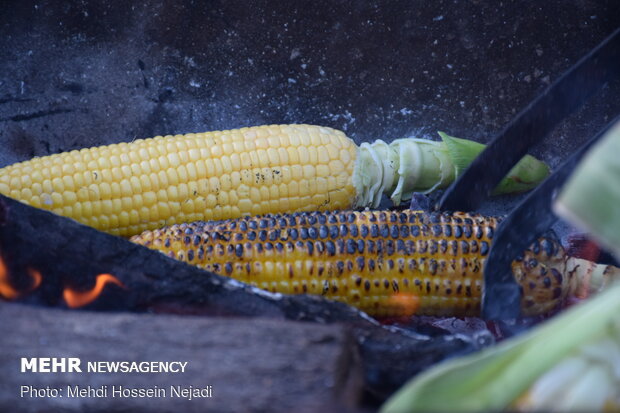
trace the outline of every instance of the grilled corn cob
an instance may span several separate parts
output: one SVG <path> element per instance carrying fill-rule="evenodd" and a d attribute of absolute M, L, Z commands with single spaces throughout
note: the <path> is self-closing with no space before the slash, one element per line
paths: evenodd
<path fill-rule="evenodd" d="M 451 214 L 430 214 L 413 211 L 308 212 L 237 219 L 220 222 L 198 222 L 171 226 L 132 237 L 131 241 L 160 251 L 171 257 L 273 292 L 317 294 L 348 303 L 376 316 L 391 316 L 416 314 L 465 316 L 479 314 L 484 265 L 498 221 L 494 218 L 461 213 Z M 536 241 L 512 266 L 513 272 L 522 289 L 522 313 L 527 316 L 551 311 L 570 293 L 586 286 L 601 287 L 614 267 L 587 265 L 566 256 L 560 244 L 550 237 Z"/>
<path fill-rule="evenodd" d="M 383 193 L 389 193 L 395 204 L 410 197 L 412 192 L 444 187 L 482 150 L 483 145 L 442 135 L 443 143 L 416 139 L 398 139 L 389 145 L 382 141 L 358 146 L 341 132 L 330 128 L 306 125 L 273 125 L 233 130 L 152 138 L 37 158 L 0 169 L 0 193 L 37 207 L 47 209 L 109 233 L 126 236 L 171 224 L 199 220 L 215 220 L 268 213 L 354 208 L 378 205 Z M 501 188 L 506 191 L 527 190 L 545 177 L 548 171 L 544 164 L 527 156 L 509 175 L 510 179 Z"/>

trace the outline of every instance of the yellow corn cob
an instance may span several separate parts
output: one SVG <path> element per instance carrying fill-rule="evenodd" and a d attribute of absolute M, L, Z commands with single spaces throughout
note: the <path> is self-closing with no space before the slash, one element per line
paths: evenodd
<path fill-rule="evenodd" d="M 272 292 L 317 294 L 348 303 L 373 315 L 390 316 L 415 314 L 464 316 L 479 314 L 483 276 L 482 271 L 497 222 L 495 218 L 464 214 L 429 214 L 413 211 L 395 211 L 332 212 L 328 211 L 252 217 L 215 223 L 200 222 L 176 225 L 132 237 L 131 241 L 160 251 L 172 257 L 217 273 L 235 278 Z M 522 314 L 531 315 L 549 311 L 585 283 L 599 286 L 607 277 L 611 267 L 591 267 L 573 263 L 555 240 L 547 238 L 538 240 L 511 268 L 522 289 Z"/>
<path fill-rule="evenodd" d="M 37 207 L 47 209 L 109 233 L 126 236 L 179 222 L 235 218 L 243 215 L 377 206 L 384 192 L 390 194 L 395 203 L 408 198 L 414 190 L 426 190 L 446 186 L 454 179 L 457 169 L 452 162 L 446 145 L 438 142 L 409 139 L 396 140 L 389 145 L 379 140 L 372 144 L 365 143 L 359 147 L 341 132 L 330 128 L 306 125 L 273 125 L 223 131 L 152 138 L 37 158 L 0 169 L 0 193 Z M 546 166 L 534 160 L 532 170 L 547 172 Z M 465 141 L 443 136 L 456 146 Z M 467 153 L 481 150 L 481 144 L 468 142 L 476 146 Z"/>
<path fill-rule="evenodd" d="M 355 194 L 351 179 L 356 155 L 356 145 L 341 132 L 327 128 L 302 125 L 256 127 L 226 131 L 161 137 L 81 150 L 39 158 L 6 167 L 0 171 L 0 193 L 74 219 L 101 230 L 120 235 L 132 235 L 145 230 L 185 221 L 223 219 L 249 214 L 330 208 L 344 208 L 350 206 Z"/>

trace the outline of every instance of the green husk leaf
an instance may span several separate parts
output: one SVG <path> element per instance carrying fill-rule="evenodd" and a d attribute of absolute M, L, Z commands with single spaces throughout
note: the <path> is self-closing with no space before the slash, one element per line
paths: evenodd
<path fill-rule="evenodd" d="M 549 175 L 549 167 L 543 162 L 538 160 L 530 155 L 526 155 L 509 171 L 507 175 L 498 185 L 493 192 L 493 195 L 523 192 L 534 188 L 540 182 Z M 482 151 L 485 147 L 485 145 L 472 141 L 458 138 L 450 136 L 443 132 L 438 132 L 447 148 L 451 159 L 456 169 L 457 178 L 463 172 Z"/>
<path fill-rule="evenodd" d="M 600 243 L 620 257 L 620 123 L 610 130 L 585 156 L 563 188 L 554 206 L 557 213 L 592 234 Z"/>
<path fill-rule="evenodd" d="M 447 412 L 498 411 L 508 407 L 533 384 L 536 379 L 583 344 L 599 339 L 610 333 L 610 327 L 620 311 L 620 284 L 615 284 L 609 289 L 585 303 L 574 307 L 553 319 L 520 336 L 508 340 L 494 347 L 469 356 L 454 359 L 443 363 L 417 376 L 404 386 L 383 405 L 380 411 L 384 413 L 413 412 Z"/>

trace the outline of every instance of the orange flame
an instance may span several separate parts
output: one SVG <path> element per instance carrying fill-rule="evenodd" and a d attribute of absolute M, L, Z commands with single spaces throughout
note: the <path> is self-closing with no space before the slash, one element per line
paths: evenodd
<path fill-rule="evenodd" d="M 414 315 L 420 307 L 420 297 L 412 293 L 404 293 L 400 292 L 393 295 L 388 298 L 388 306 L 397 309 L 398 316 L 408 317 Z"/>
<path fill-rule="evenodd" d="M 12 286 L 9 279 L 9 273 L 6 265 L 4 259 L 0 255 L 0 297 L 1 297 L 7 300 L 13 300 L 19 297 L 22 293 L 26 293 L 31 291 L 37 288 L 40 284 L 42 280 L 41 273 L 33 269 L 28 268 L 28 273 L 32 279 L 32 286 L 28 289 L 21 292 Z"/>
<path fill-rule="evenodd" d="M 34 269 L 30 268 L 29 267 L 28 272 L 32 279 L 32 285 L 29 291 L 35 290 L 35 289 L 39 287 L 42 281 L 42 276 L 40 272 Z"/>
<path fill-rule="evenodd" d="M 7 268 L 5 262 L 0 255 L 0 295 L 8 300 L 13 300 L 19 296 L 19 291 L 12 287 L 9 281 L 9 276 Z"/>
<path fill-rule="evenodd" d="M 101 293 L 107 283 L 112 283 L 122 288 L 125 288 L 124 284 L 111 274 L 99 274 L 96 280 L 95 287 L 88 291 L 79 291 L 73 290 L 68 287 L 64 289 L 63 296 L 65 301 L 70 308 L 74 308 L 84 306 L 95 300 Z"/>

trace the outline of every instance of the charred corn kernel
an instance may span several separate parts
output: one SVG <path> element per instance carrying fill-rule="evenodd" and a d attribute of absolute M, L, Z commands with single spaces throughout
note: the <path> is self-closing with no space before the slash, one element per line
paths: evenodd
<path fill-rule="evenodd" d="M 448 185 L 457 174 L 459 166 L 452 161 L 454 148 L 464 144 L 453 139 L 452 144 L 414 139 L 400 139 L 389 145 L 382 141 L 358 146 L 343 133 L 330 128 L 307 125 L 272 125 L 231 130 L 153 138 L 37 158 L 0 169 L 0 193 L 52 211 L 70 211 L 78 203 L 107 201 L 134 196 L 132 203 L 125 206 L 129 221 L 124 216 L 111 220 L 109 215 L 68 215 L 84 224 L 105 223 L 97 228 L 119 235 L 132 235 L 140 231 L 183 221 L 180 214 L 195 210 L 198 218 L 206 220 L 235 218 L 248 213 L 258 214 L 377 206 L 384 192 L 390 194 L 395 203 L 408 198 L 414 190 L 430 190 Z M 152 193 L 157 193 L 157 201 L 167 203 L 167 208 L 143 208 L 153 205 Z M 203 183 L 198 187 L 189 185 L 197 182 Z M 537 179 L 520 179 L 531 183 Z M 140 197 L 150 197 L 143 203 Z M 480 148 L 467 150 L 470 154 Z M 189 203 L 181 208 L 179 202 Z"/>
<path fill-rule="evenodd" d="M 498 222 L 496 218 L 465 214 L 430 214 L 413 211 L 392 212 L 382 211 L 330 211 L 249 217 L 217 223 L 194 222 L 145 232 L 130 239 L 134 242 L 161 251 L 169 256 L 217 273 L 234 278 L 273 292 L 318 294 L 353 305 L 373 315 L 389 316 L 417 314 L 466 316 L 479 314 L 484 265 Z M 555 239 L 544 238 L 535 242 L 512 266 L 513 272 L 523 291 L 521 305 L 524 316 L 544 313 L 557 307 L 567 296 L 583 286 L 605 278 L 603 273 L 593 276 L 577 269 L 584 263 L 574 264 Z M 600 266 L 606 271 L 610 267 Z"/>

